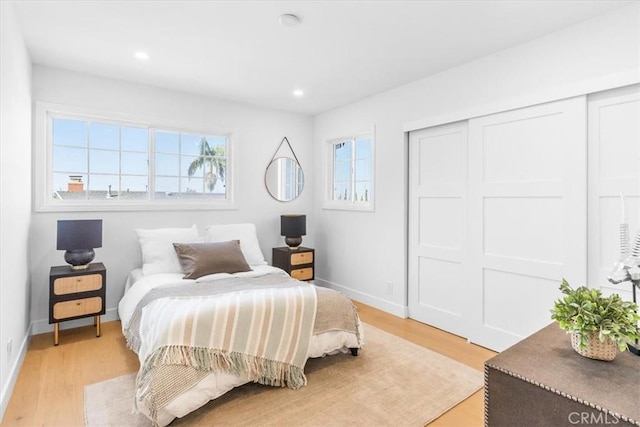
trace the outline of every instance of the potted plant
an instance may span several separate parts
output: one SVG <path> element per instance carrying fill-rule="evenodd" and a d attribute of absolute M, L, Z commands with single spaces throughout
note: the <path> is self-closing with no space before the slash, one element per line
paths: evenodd
<path fill-rule="evenodd" d="M 599 289 L 591 289 L 584 286 L 573 289 L 564 278 L 559 288 L 565 297 L 555 301 L 551 317 L 558 322 L 560 328 L 571 334 L 572 347 L 580 354 L 593 359 L 604 360 L 614 360 L 617 350 L 626 351 L 627 343 L 640 339 L 638 306 L 633 302 L 623 300 L 618 294 L 613 294 L 605 298 Z"/>

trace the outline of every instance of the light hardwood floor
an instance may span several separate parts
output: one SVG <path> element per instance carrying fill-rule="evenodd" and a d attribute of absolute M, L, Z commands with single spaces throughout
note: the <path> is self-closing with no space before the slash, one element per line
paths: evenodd
<path fill-rule="evenodd" d="M 96 338 L 93 326 L 61 331 L 59 347 L 53 347 L 53 332 L 32 337 L 29 348 L 1 426 L 58 426 L 71 427 L 84 425 L 83 404 L 83 387 L 87 385 L 137 371 L 139 366 L 136 355 L 127 348 L 120 329 L 120 321 L 102 323 L 102 337 Z M 463 339 L 410 319 L 402 319 L 363 304 L 356 302 L 362 321 L 466 364 L 481 371 L 484 361 L 493 356 L 494 352 L 468 343 Z M 483 392 L 480 390 L 429 425 L 434 427 L 451 426 L 471 427 L 483 425 Z"/>

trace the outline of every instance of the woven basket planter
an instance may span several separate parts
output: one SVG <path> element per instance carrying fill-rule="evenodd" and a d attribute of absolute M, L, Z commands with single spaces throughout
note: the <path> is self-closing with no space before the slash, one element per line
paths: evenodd
<path fill-rule="evenodd" d="M 614 359 L 618 350 L 616 343 L 611 339 L 607 337 L 604 342 L 601 342 L 598 336 L 598 333 L 593 332 L 588 335 L 588 341 L 586 347 L 582 348 L 580 346 L 580 335 L 576 333 L 571 333 L 571 341 L 572 347 L 576 352 L 585 357 L 598 360 L 609 361 Z"/>

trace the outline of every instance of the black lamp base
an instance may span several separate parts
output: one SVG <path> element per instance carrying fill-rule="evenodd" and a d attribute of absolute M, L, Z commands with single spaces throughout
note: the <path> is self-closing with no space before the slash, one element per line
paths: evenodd
<path fill-rule="evenodd" d="M 297 250 L 300 245 L 301 245 L 302 241 L 302 237 L 290 237 L 286 236 L 284 240 L 290 250 Z"/>
<path fill-rule="evenodd" d="M 92 249 L 80 249 L 76 250 L 66 250 L 64 256 L 65 261 L 69 264 L 72 270 L 78 270 L 87 269 L 89 264 L 95 257 L 95 251 Z"/>

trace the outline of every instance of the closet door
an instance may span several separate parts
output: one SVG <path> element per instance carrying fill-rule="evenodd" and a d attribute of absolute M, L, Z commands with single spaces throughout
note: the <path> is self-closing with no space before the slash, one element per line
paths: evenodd
<path fill-rule="evenodd" d="M 587 248 L 586 101 L 584 96 L 530 107 L 469 120 L 469 185 L 468 189 L 470 253 L 469 261 L 472 305 L 469 340 L 494 350 L 501 351 L 551 322 L 550 312 L 554 299 L 561 295 L 558 288 L 563 277 L 576 286 L 585 284 L 587 273 L 586 258 Z"/>
<path fill-rule="evenodd" d="M 620 255 L 619 234 L 619 226 L 622 220 L 622 209 L 621 194 L 624 195 L 626 219 L 629 225 L 630 235 L 632 242 L 640 227 L 640 85 L 607 91 L 592 95 L 588 97 L 589 134 L 589 286 L 603 288 L 604 293 L 616 292 L 628 300 L 632 300 L 632 289 L 629 283 L 613 285 L 606 279 L 611 273 L 613 265 Z"/>
<path fill-rule="evenodd" d="M 469 321 L 464 317 L 468 314 L 467 299 L 470 284 L 466 279 L 465 263 L 466 229 L 467 141 L 467 123 L 463 122 L 416 131 L 410 133 L 409 160 L 409 274 L 408 297 L 409 317 L 462 336 L 467 336 Z"/>

